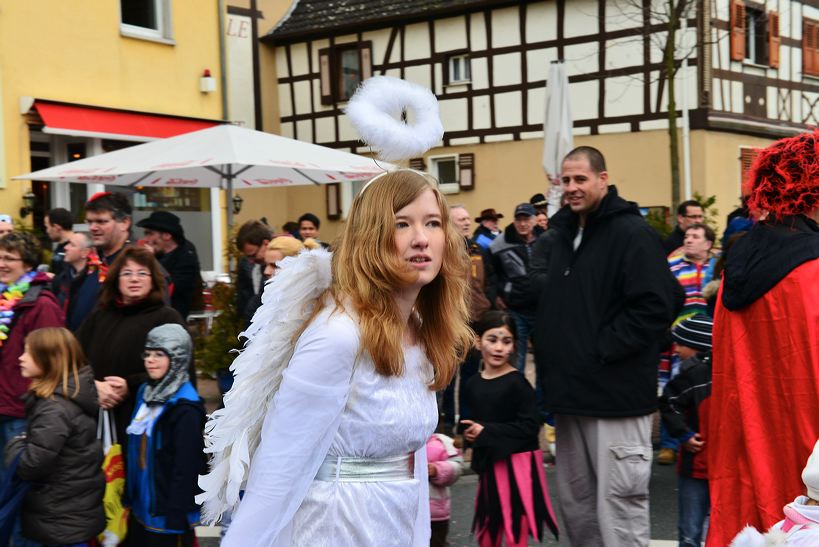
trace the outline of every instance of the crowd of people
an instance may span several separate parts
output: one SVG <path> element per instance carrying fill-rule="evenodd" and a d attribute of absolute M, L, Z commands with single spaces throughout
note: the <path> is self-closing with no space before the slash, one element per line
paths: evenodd
<path fill-rule="evenodd" d="M 10 545 L 87 545 L 107 527 L 99 421 L 110 420 L 123 451 L 129 546 L 193 545 L 203 503 L 207 514 L 222 517 L 225 546 L 336 544 L 355 545 L 446 545 L 451 507 L 447 488 L 462 474 L 465 454 L 478 478 L 472 531 L 479 546 L 520 545 L 544 539 L 544 528 L 578 546 L 649 545 L 649 483 L 652 463 L 678 465 L 679 545 L 729 545 L 747 524 L 764 531 L 785 516 L 774 531 L 796 545 L 817 545 L 819 492 L 819 291 L 819 184 L 819 134 L 806 134 L 779 141 L 760 153 L 751 172 L 747 197 L 719 243 L 701 203 L 685 200 L 676 211 L 676 227 L 664 240 L 611 182 L 603 153 L 581 145 L 566 156 L 561 169 L 562 206 L 550 217 L 543 194 L 517 205 L 507 226 L 493 207 L 473 217 L 463 205 L 447 204 L 433 179 L 413 170 L 398 170 L 375 177 L 354 200 L 345 227 L 331 246 L 320 240 L 320 219 L 308 212 L 277 234 L 265 221 L 247 221 L 237 231 L 236 307 L 246 329 L 244 358 L 220 387 L 228 395 L 206 425 L 186 322 L 202 286 L 197 255 L 176 214 L 158 210 L 136 224 L 145 237 L 132 243 L 131 207 L 125 194 L 97 193 L 84 207 L 88 232 L 73 231 L 73 213 L 59 208 L 48 212 L 43 229 L 54 246 L 45 266 L 38 240 L 0 214 L 0 442 L 7 447 L 0 472 L 27 490 Z M 544 422 L 553 428 L 556 495 L 550 494 L 544 473 L 541 431 Z M 277 316 L 288 317 L 295 336 L 282 347 L 269 347 Z M 320 282 L 298 270 L 301 257 L 313 257 Z M 735 545 L 752 545 L 763 536 L 747 528 Z M 236 391 L 255 383 L 262 396 L 250 402 Z M 656 461 L 651 427 L 658 411 L 661 423 Z M 534 382 L 524 375 L 533 353 Z M 263 299 L 266 289 L 289 288 Z"/>

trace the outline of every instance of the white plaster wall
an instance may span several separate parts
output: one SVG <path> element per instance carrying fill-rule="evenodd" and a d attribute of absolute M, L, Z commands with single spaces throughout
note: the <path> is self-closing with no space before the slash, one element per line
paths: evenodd
<path fill-rule="evenodd" d="M 528 90 L 527 117 L 524 124 L 540 124 L 544 122 L 545 114 L 546 88 L 534 88 Z"/>
<path fill-rule="evenodd" d="M 743 86 L 741 82 L 731 81 L 732 107 L 733 107 L 732 111 L 739 114 L 743 113 L 744 106 L 744 99 Z"/>
<path fill-rule="evenodd" d="M 280 135 L 289 138 L 293 138 L 293 131 L 294 123 L 282 123 L 280 130 L 281 131 Z"/>
<path fill-rule="evenodd" d="M 526 52 L 527 58 L 527 82 L 537 82 L 546 80 L 549 72 L 549 66 L 552 61 L 557 60 L 557 48 L 543 49 L 533 50 Z"/>
<path fill-rule="evenodd" d="M 357 34 L 349 34 L 334 38 L 334 42 L 337 46 L 339 44 L 352 43 L 357 42 L 358 40 Z"/>
<path fill-rule="evenodd" d="M 607 2 L 606 11 L 605 26 L 607 31 L 613 31 L 638 27 L 643 27 L 643 11 L 635 3 L 630 0 L 612 0 Z"/>
<path fill-rule="evenodd" d="M 420 66 L 411 66 L 405 68 L 405 79 L 418 84 L 429 89 L 431 86 L 431 78 L 429 65 L 422 65 Z"/>
<path fill-rule="evenodd" d="M 633 77 L 627 76 L 606 78 L 605 83 L 605 97 L 604 110 L 605 116 L 609 117 L 631 115 L 643 113 L 643 78 L 639 74 Z"/>
<path fill-rule="evenodd" d="M 468 129 L 468 99 L 443 99 L 439 101 L 440 106 L 441 120 L 444 127 L 445 131 L 462 131 Z"/>
<path fill-rule="evenodd" d="M 510 7 L 491 11 L 492 33 L 492 46 L 496 48 L 501 47 L 521 44 L 519 13 L 518 7 Z"/>
<path fill-rule="evenodd" d="M 312 42 L 311 57 L 312 55 L 312 65 L 315 72 L 319 72 L 319 50 L 329 47 L 329 39 L 322 39 L 320 40 L 316 40 Z"/>
<path fill-rule="evenodd" d="M 314 142 L 319 143 L 325 143 L 335 141 L 335 125 L 334 118 L 328 117 L 316 118 L 316 137 Z"/>
<path fill-rule="evenodd" d="M 383 62 L 389 40 L 391 29 L 382 29 L 374 31 L 370 31 L 362 33 L 362 41 L 372 41 L 372 49 L 371 56 L 373 65 L 381 65 Z M 396 37 L 396 42 L 398 41 L 399 37 Z M 395 45 L 392 48 L 397 49 Z"/>
<path fill-rule="evenodd" d="M 312 129 L 312 123 L 308 120 L 305 120 L 296 122 L 296 127 L 299 141 L 310 142 L 314 142 L 314 137 Z"/>
<path fill-rule="evenodd" d="M 349 117 L 343 115 L 338 117 L 339 137 L 339 141 L 354 140 L 359 140 L 359 135 L 350 122 Z"/>
<path fill-rule="evenodd" d="M 568 76 L 598 72 L 598 46 L 596 42 L 566 46 L 564 50 Z"/>
<path fill-rule="evenodd" d="M 295 43 L 290 46 L 293 76 L 308 74 L 309 72 L 308 67 L 307 44 L 303 42 L 301 43 Z"/>
<path fill-rule="evenodd" d="M 486 129 L 490 128 L 490 111 L 489 96 L 478 96 L 473 98 L 473 129 Z"/>
<path fill-rule="evenodd" d="M 493 83 L 495 86 L 512 85 L 521 83 L 521 53 L 511 53 L 493 56 Z"/>
<path fill-rule="evenodd" d="M 617 40 L 610 40 L 606 42 L 606 56 L 605 65 L 607 69 L 614 69 L 639 65 L 643 65 L 643 50 L 642 37 L 625 37 Z"/>
<path fill-rule="evenodd" d="M 290 88 L 289 84 L 278 84 L 279 93 L 278 91 L 279 99 L 279 113 L 281 117 L 291 116 L 293 113 L 291 103 Z"/>
<path fill-rule="evenodd" d="M 552 40 L 557 39 L 557 11 L 556 2 L 552 1 L 529 4 L 526 9 L 526 39 L 528 43 Z"/>
<path fill-rule="evenodd" d="M 416 23 L 418 24 L 407 25 L 404 46 L 405 47 L 404 58 L 406 60 L 425 59 L 429 58 L 431 53 L 428 27 L 427 23 Z"/>
<path fill-rule="evenodd" d="M 445 52 L 454 50 L 465 49 L 467 48 L 465 17 L 453 17 L 435 21 L 435 52 Z"/>
<path fill-rule="evenodd" d="M 594 81 L 578 82 L 570 84 L 570 89 L 572 112 L 574 120 L 581 120 L 597 118 L 598 92 L 598 83 Z"/>
<path fill-rule="evenodd" d="M 631 124 L 627 123 L 619 123 L 615 124 L 603 124 L 598 127 L 599 134 L 620 133 L 627 133 L 631 132 Z"/>
<path fill-rule="evenodd" d="M 472 85 L 473 89 L 484 89 L 489 86 L 488 63 L 486 58 L 475 58 L 471 60 L 471 71 Z"/>
<path fill-rule="evenodd" d="M 521 92 L 516 91 L 512 92 L 496 94 L 494 98 L 495 102 L 495 117 L 497 127 L 503 127 L 518 126 L 522 124 L 522 96 Z"/>
<path fill-rule="evenodd" d="M 483 13 L 472 13 L 470 21 L 470 33 L 471 47 L 472 51 L 480 51 L 486 49 L 487 47 L 484 16 Z"/>
<path fill-rule="evenodd" d="M 568 37 L 592 35 L 597 34 L 598 30 L 598 9 L 596 0 L 575 0 L 567 3 L 564 20 L 564 36 Z"/>
<path fill-rule="evenodd" d="M 310 81 L 299 81 L 293 83 L 293 91 L 295 99 L 296 114 L 307 114 L 311 113 L 310 90 Z"/>

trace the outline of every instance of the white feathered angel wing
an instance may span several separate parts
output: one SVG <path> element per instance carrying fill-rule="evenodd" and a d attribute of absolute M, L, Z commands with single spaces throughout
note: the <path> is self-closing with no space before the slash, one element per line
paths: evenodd
<path fill-rule="evenodd" d="M 295 346 L 295 335 L 313 311 L 322 292 L 329 287 L 331 279 L 331 253 L 323 249 L 314 249 L 280 261 L 277 275 L 265 286 L 261 305 L 254 315 L 250 326 L 242 335 L 248 338 L 244 348 L 234 361 L 230 368 L 234 376 L 233 386 L 224 398 L 224 407 L 211 415 L 205 427 L 205 452 L 210 454 L 210 472 L 199 477 L 199 485 L 203 491 L 195 500 L 203 505 L 202 522 L 216 523 L 225 511 L 234 511 L 239 501 L 239 493 L 247 480 L 252 458 L 259 444 L 263 420 L 280 385 L 283 372 L 290 360 Z"/>

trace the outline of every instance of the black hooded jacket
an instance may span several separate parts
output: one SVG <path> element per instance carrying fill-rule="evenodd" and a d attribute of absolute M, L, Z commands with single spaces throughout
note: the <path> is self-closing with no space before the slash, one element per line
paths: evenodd
<path fill-rule="evenodd" d="M 533 288 L 529 273 L 529 264 L 533 246 L 538 237 L 544 231 L 536 225 L 533 229 L 534 238 L 529 242 L 524 241 L 517 231 L 513 222 L 505 228 L 502 235 L 498 236 L 491 244 L 489 250 L 491 257 L 493 277 L 489 277 L 494 285 L 495 296 L 500 296 L 510 310 L 522 313 L 534 314 L 537 304 L 537 300 L 534 296 Z"/>
<path fill-rule="evenodd" d="M 19 477 L 34 483 L 24 500 L 22 512 L 22 532 L 24 537 L 43 544 L 70 544 L 84 542 L 102 532 L 105 527 L 103 496 L 106 482 L 102 467 L 103 456 L 101 444 L 96 437 L 96 422 L 99 410 L 93 372 L 88 365 L 79 370 L 80 390 L 75 396 L 74 376 L 69 375 L 67 395 L 60 383 L 51 398 L 45 399 L 35 396 L 30 392 L 25 396 L 27 427 L 26 437 L 15 437 L 6 447 L 7 461 L 22 450 L 17 469 Z"/>
<path fill-rule="evenodd" d="M 642 218 L 636 205 L 619 197 L 615 186 L 610 186 L 598 209 L 588 216 L 580 247 L 574 252 L 573 243 L 579 227 L 579 216 L 566 206 L 551 218 L 549 231 L 554 231 L 535 326 L 535 346 L 539 378 L 548 410 L 561 414 L 600 417 L 621 417 L 646 415 L 657 409 L 657 370 L 661 337 L 676 316 L 684 300 L 683 289 L 671 273 L 658 235 Z"/>
<path fill-rule="evenodd" d="M 807 217 L 799 215 L 785 218 L 780 222 L 759 222 L 742 238 L 732 246 L 726 260 L 723 286 L 722 303 L 728 310 L 737 311 L 751 304 L 764 295 L 792 271 L 805 262 L 819 258 L 819 227 L 816 222 Z"/>

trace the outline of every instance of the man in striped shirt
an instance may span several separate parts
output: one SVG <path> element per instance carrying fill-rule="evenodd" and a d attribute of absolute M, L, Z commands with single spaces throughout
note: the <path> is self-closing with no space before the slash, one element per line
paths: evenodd
<path fill-rule="evenodd" d="M 704 287 L 711 279 L 715 261 L 712 250 L 716 237 L 715 231 L 703 223 L 696 223 L 689 226 L 685 231 L 683 246 L 678 253 L 672 253 L 668 259 L 670 269 L 685 291 L 685 302 L 673 325 L 677 324 L 688 318 L 698 314 L 707 314 L 707 305 L 702 292 Z M 661 354 L 658 375 L 658 386 L 661 391 L 679 370 L 679 357 L 669 350 Z M 670 436 L 661 424 L 660 452 L 657 457 L 657 464 L 669 465 L 675 462 L 678 445 L 677 440 Z"/>

